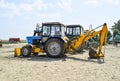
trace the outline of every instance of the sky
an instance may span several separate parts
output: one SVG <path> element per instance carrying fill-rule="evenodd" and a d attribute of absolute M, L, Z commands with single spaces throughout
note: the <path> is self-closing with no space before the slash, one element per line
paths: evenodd
<path fill-rule="evenodd" d="M 15 38 L 19 37 L 22 39 L 26 39 L 26 36 L 32 36 L 37 24 L 38 23 L 40 24 L 44 22 L 60 22 L 66 25 L 71 24 L 79 24 L 83 26 L 85 30 L 89 29 L 90 24 L 94 28 L 104 23 L 107 23 L 109 30 L 114 24 L 114 22 L 117 22 L 120 18 L 120 0 L 0 0 L 0 39 L 4 39 L 6 40 L 12 37 L 16 37 Z"/>

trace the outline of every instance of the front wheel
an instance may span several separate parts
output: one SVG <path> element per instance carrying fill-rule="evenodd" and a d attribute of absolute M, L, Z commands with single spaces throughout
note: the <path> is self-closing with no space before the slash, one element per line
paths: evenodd
<path fill-rule="evenodd" d="M 26 46 L 22 47 L 22 56 L 25 57 L 29 57 L 31 54 L 31 47 L 29 46 Z"/>
<path fill-rule="evenodd" d="M 60 39 L 51 39 L 49 40 L 48 40 L 45 46 L 45 50 L 46 50 L 48 56 L 51 57 L 55 58 L 62 57 L 64 54 L 65 49 L 64 44 Z"/>

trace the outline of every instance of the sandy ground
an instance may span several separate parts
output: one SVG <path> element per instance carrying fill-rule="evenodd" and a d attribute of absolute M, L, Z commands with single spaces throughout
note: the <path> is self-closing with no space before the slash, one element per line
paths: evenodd
<path fill-rule="evenodd" d="M 22 58 L 14 57 L 14 48 L 16 47 L 20 47 L 26 44 L 7 44 L 0 48 L 0 81 L 120 81 L 120 47 L 115 47 L 111 45 L 106 46 L 105 49 L 105 63 L 101 64 L 97 63 L 97 61 L 96 60 L 88 61 L 88 51 L 86 51 L 80 54 L 73 55 L 67 54 L 66 57 L 60 58 L 50 58 L 44 55 L 34 56 L 27 58 Z"/>

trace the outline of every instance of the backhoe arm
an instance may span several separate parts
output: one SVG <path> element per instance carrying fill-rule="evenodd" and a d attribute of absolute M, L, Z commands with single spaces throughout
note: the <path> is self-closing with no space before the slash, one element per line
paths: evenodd
<path fill-rule="evenodd" d="M 107 32 L 108 32 L 107 26 L 108 25 L 104 24 L 102 30 L 98 31 L 88 31 L 87 33 L 83 34 L 82 34 L 79 36 L 77 41 L 75 42 L 71 42 L 71 45 L 73 49 L 76 49 L 80 46 L 86 41 L 92 38 L 93 37 L 94 37 L 99 34 L 101 34 L 100 40 L 99 51 L 102 49 L 103 42 L 104 44 L 106 41 Z M 86 34 L 87 34 L 87 35 L 86 36 Z"/>
<path fill-rule="evenodd" d="M 98 53 L 99 55 L 101 52 L 102 46 L 106 44 L 107 37 L 108 31 L 107 24 L 104 24 L 102 29 L 100 33 L 100 43 Z"/>
<path fill-rule="evenodd" d="M 87 35 L 83 34 L 79 36 L 77 41 L 75 42 L 77 43 L 72 43 L 72 48 L 75 49 L 76 49 L 80 46 L 86 41 L 99 34 L 101 32 L 99 31 L 95 32 L 94 32 L 86 36 Z"/>

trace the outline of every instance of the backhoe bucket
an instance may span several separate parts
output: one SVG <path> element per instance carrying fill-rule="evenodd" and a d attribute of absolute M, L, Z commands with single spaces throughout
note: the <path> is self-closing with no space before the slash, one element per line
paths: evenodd
<path fill-rule="evenodd" d="M 98 52 L 97 54 L 97 51 L 91 48 L 89 50 L 89 57 L 93 59 L 95 59 L 104 58 L 104 54 L 102 52 Z"/>

